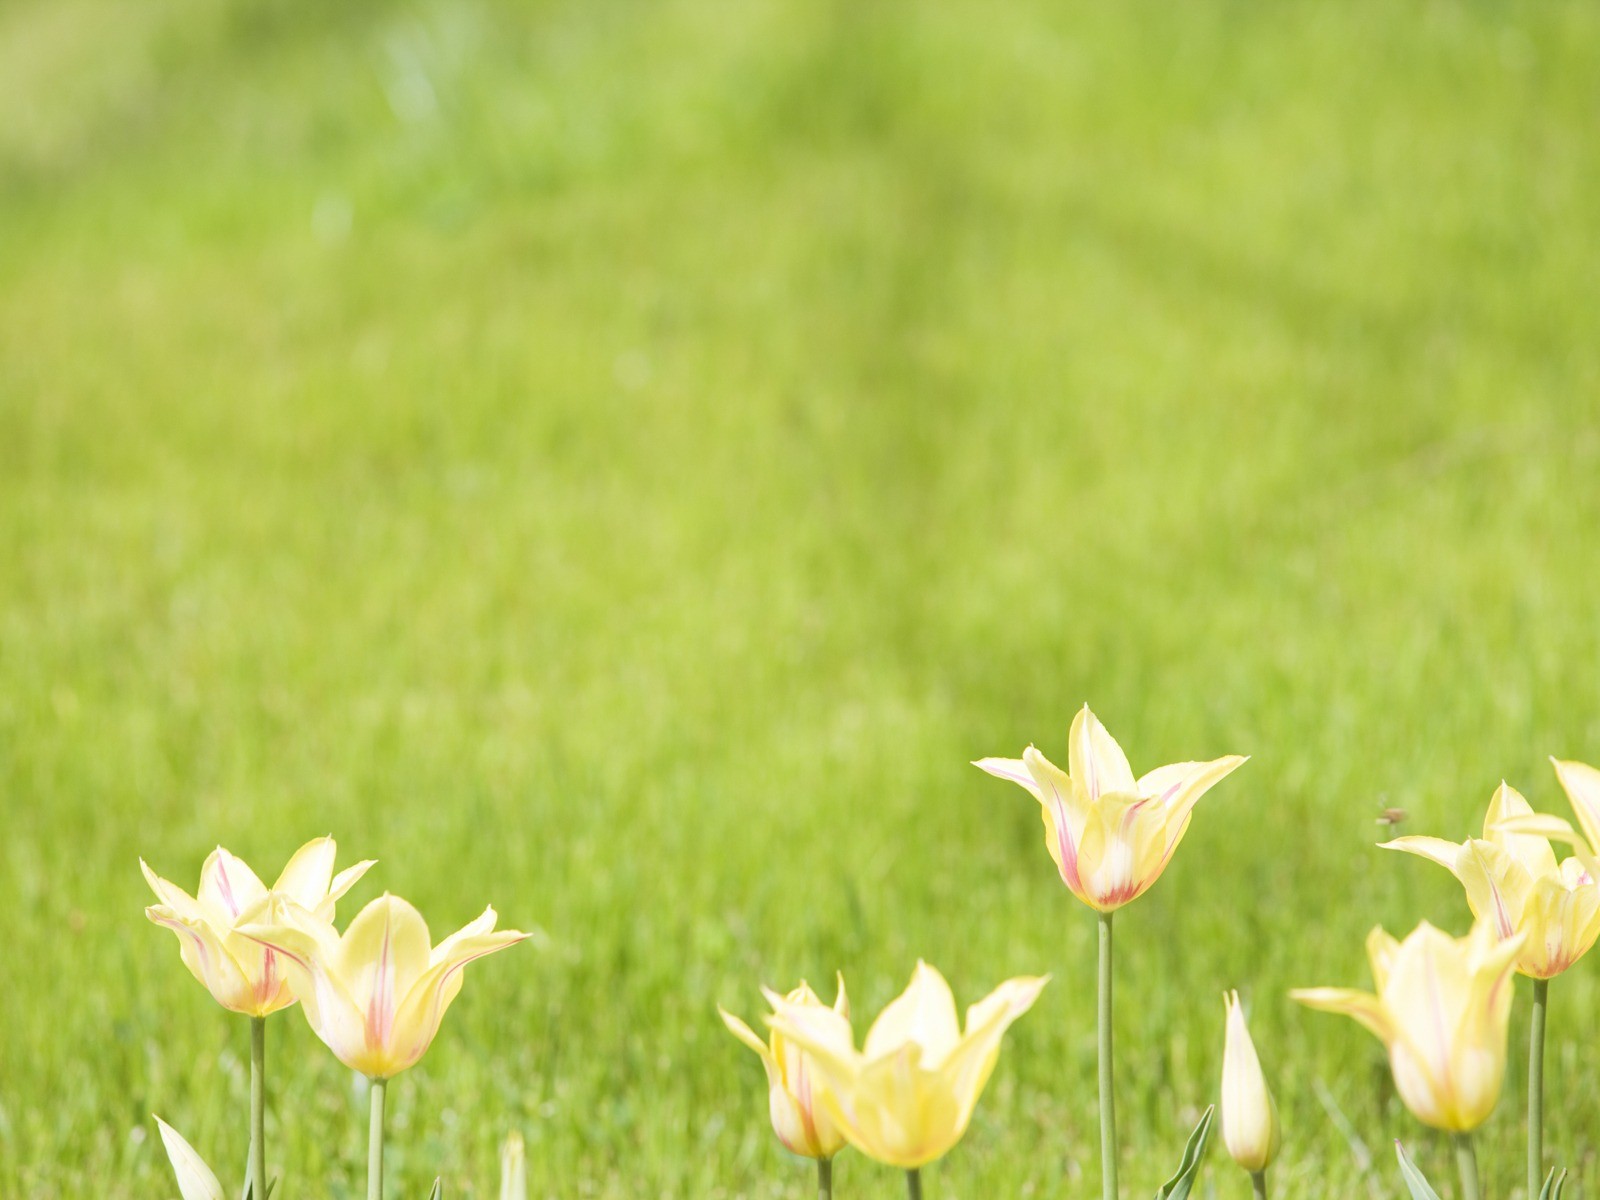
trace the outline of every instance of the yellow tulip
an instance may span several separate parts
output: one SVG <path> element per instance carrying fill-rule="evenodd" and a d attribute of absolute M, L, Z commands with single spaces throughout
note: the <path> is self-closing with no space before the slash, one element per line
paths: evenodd
<path fill-rule="evenodd" d="M 1281 1135 L 1275 1101 L 1265 1079 L 1236 991 L 1225 994 L 1226 1021 L 1221 1100 L 1221 1119 L 1223 1140 L 1230 1154 L 1239 1166 L 1252 1173 L 1264 1172 L 1280 1148 Z"/>
<path fill-rule="evenodd" d="M 820 1105 L 820 1095 L 823 1089 L 810 1056 L 774 1028 L 770 1033 L 770 1044 L 764 1043 L 742 1020 L 719 1007 L 718 1012 L 731 1033 L 761 1057 L 769 1085 L 769 1108 L 772 1125 L 781 1143 L 794 1154 L 815 1159 L 831 1159 L 845 1144 L 844 1136 Z M 782 999 L 786 1004 L 799 1007 L 813 1006 L 831 1012 L 848 1023 L 850 1009 L 842 975 L 838 976 L 837 997 L 831 1011 L 804 981 Z"/>
<path fill-rule="evenodd" d="M 386 893 L 363 908 L 341 937 L 331 923 L 289 900 L 273 907 L 273 923 L 245 928 L 246 935 L 277 951 L 287 963 L 290 983 L 314 1032 L 343 1063 L 375 1080 L 386 1080 L 415 1064 L 431 1044 L 444 1014 L 461 989 L 466 964 L 522 940 L 529 935 L 515 930 L 493 931 L 497 915 L 490 907 L 476 920 L 433 947 L 427 925 L 417 910 L 404 900 Z"/>
<path fill-rule="evenodd" d="M 1600 939 L 1600 881 L 1578 856 L 1558 863 L 1547 834 L 1574 839 L 1569 827 L 1555 818 L 1536 816 L 1523 796 L 1503 781 L 1492 798 L 1484 824 L 1483 837 L 1458 844 L 1434 837 L 1402 837 L 1383 846 L 1417 855 L 1448 868 L 1463 885 L 1474 916 L 1490 920 L 1502 939 L 1520 931 L 1526 935 L 1516 962 L 1517 971 L 1535 979 L 1548 979 L 1567 970 Z M 1574 799 L 1581 820 L 1585 809 Z"/>
<path fill-rule="evenodd" d="M 1456 939 L 1423 921 L 1402 943 L 1376 927 L 1366 941 L 1377 994 L 1342 988 L 1317 988 L 1292 991 L 1290 996 L 1309 1007 L 1351 1016 L 1386 1044 L 1398 1094 L 1413 1114 L 1432 1127 L 1456 1133 L 1470 1132 L 1488 1118 L 1499 1096 L 1506 1062 L 1506 1033 L 1513 993 L 1510 976 L 1525 935 L 1519 932 L 1500 940 L 1491 921 L 1479 919 L 1468 936 Z"/>
<path fill-rule="evenodd" d="M 856 1050 L 850 1024 L 844 1016 L 823 1006 L 793 1002 L 767 991 L 774 1013 L 766 1019 L 773 1029 L 811 1055 L 822 1088 L 822 1105 L 849 1143 L 879 1163 L 914 1171 L 948 1152 L 964 1134 L 979 1097 L 995 1065 L 1005 1029 L 1032 1006 L 1049 977 L 1010 979 L 967 1010 L 965 1031 L 960 1030 L 954 998 L 946 981 L 936 969 L 920 961 L 906 991 L 882 1012 L 868 1032 L 861 1052 Z"/>
<path fill-rule="evenodd" d="M 1136 780 L 1123 751 L 1086 705 L 1073 720 L 1069 737 L 1069 771 L 1062 771 L 1030 745 L 1020 760 L 987 758 L 973 764 L 990 774 L 1016 783 L 1028 790 L 1041 804 L 1047 847 L 1064 883 L 1079 899 L 1100 912 L 1111 912 L 1138 897 L 1160 877 L 1186 833 L 1194 806 L 1211 787 L 1246 761 L 1245 757 L 1229 756 L 1208 762 L 1187 762 L 1160 767 Z"/>
<path fill-rule="evenodd" d="M 307 842 L 293 856 L 269 891 L 245 862 L 218 846 L 204 862 L 196 897 L 155 874 L 141 858 L 141 870 L 160 902 L 145 909 L 150 921 L 173 930 L 179 938 L 183 963 L 226 1009 L 262 1018 L 295 1002 L 277 953 L 240 934 L 240 927 L 261 919 L 274 892 L 331 921 L 336 903 L 374 863 L 369 859 L 333 875 L 337 846 L 330 836 Z"/>

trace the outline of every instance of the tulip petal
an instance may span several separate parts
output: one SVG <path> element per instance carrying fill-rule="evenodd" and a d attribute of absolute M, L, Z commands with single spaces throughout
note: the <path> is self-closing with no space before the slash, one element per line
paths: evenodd
<path fill-rule="evenodd" d="M 349 994 L 366 1014 L 368 1045 L 376 1046 L 388 1044 L 400 1004 L 431 963 L 431 943 L 427 924 L 415 908 L 402 898 L 386 893 L 364 907 L 344 933 L 327 969 L 341 980 Z"/>
<path fill-rule="evenodd" d="M 200 1155 L 181 1135 L 158 1116 L 155 1116 L 167 1155 L 175 1173 L 182 1200 L 225 1200 L 225 1193 L 219 1180 Z"/>
<path fill-rule="evenodd" d="M 202 918 L 184 914 L 165 905 L 156 905 L 145 908 L 147 919 L 174 931 L 179 936 L 181 958 L 187 968 L 218 1002 L 230 1010 L 255 1015 L 254 989 L 236 960 L 229 952 L 211 924 Z"/>
<path fill-rule="evenodd" d="M 966 1016 L 966 1027 L 960 1044 L 940 1066 L 959 1105 L 960 1127 L 964 1130 L 997 1062 L 1002 1038 L 1011 1025 L 1031 1008 L 1051 978 L 1043 977 L 1017 977 L 1002 983 L 987 996 L 969 1007 Z"/>
<path fill-rule="evenodd" d="M 1074 718 L 1069 735 L 1069 773 L 1081 788 L 1090 803 L 1097 801 L 1101 795 L 1110 792 L 1126 793 L 1135 791 L 1135 780 L 1127 759 L 1121 748 L 1086 704 Z"/>
<path fill-rule="evenodd" d="M 1573 760 L 1559 760 L 1552 758 L 1552 763 L 1562 786 L 1567 795 L 1590 846 L 1600 851 L 1600 770 L 1587 764 Z"/>
<path fill-rule="evenodd" d="M 204 915 L 197 900 L 182 889 L 156 874 L 141 857 L 140 866 L 145 879 L 156 895 L 160 904 L 194 919 L 203 919 Z"/>
<path fill-rule="evenodd" d="M 376 864 L 376 860 L 369 859 L 358 862 L 334 876 L 329 887 L 326 903 L 330 906 L 329 916 L 331 920 L 331 905 L 339 900 Z"/>
<path fill-rule="evenodd" d="M 782 1080 L 776 1069 L 776 1063 L 768 1045 L 759 1038 L 742 1019 L 732 1014 L 718 1005 L 717 1010 L 725 1025 L 736 1038 L 760 1056 L 768 1074 L 769 1082 L 775 1082 L 781 1085 Z"/>
<path fill-rule="evenodd" d="M 201 880 L 197 898 L 202 904 L 211 906 L 214 911 L 227 919 L 217 923 L 231 923 L 245 910 L 266 894 L 267 890 L 248 864 L 219 845 L 207 858 L 202 868 Z"/>
<path fill-rule="evenodd" d="M 853 1080 L 861 1068 L 861 1057 L 854 1048 L 852 1031 L 849 1021 L 832 1009 L 814 1005 L 791 1004 L 786 998 L 764 987 L 763 994 L 774 1011 L 764 1019 L 769 1027 L 810 1054 L 835 1082 Z"/>
<path fill-rule="evenodd" d="M 398 1063 L 393 1073 L 410 1066 L 421 1057 L 436 1036 L 443 1016 L 463 987 L 465 966 L 476 960 L 525 940 L 529 934 L 515 930 L 473 932 L 469 934 L 465 931 L 445 941 L 449 951 L 416 979 L 400 1003 L 391 1040 Z M 481 919 L 468 929 L 481 926 Z"/>
<path fill-rule="evenodd" d="M 332 837 L 320 837 L 306 843 L 295 852 L 280 874 L 272 889 L 288 896 L 308 909 L 316 909 L 326 897 L 332 877 L 337 845 Z"/>
<path fill-rule="evenodd" d="M 1321 987 L 1290 990 L 1290 998 L 1312 1009 L 1350 1016 L 1380 1039 L 1388 1043 L 1394 1032 L 1393 1025 L 1379 997 L 1373 994 L 1350 988 Z"/>
<path fill-rule="evenodd" d="M 1512 818 L 1531 815 L 1533 810 L 1526 800 L 1518 791 L 1502 781 L 1491 800 L 1484 824 L 1484 839 L 1502 846 L 1522 865 L 1533 878 L 1555 873 L 1558 869 L 1557 861 L 1548 840 L 1542 836 L 1516 833 L 1505 827 L 1504 822 Z"/>
<path fill-rule="evenodd" d="M 1461 845 L 1441 838 L 1429 836 L 1406 836 L 1379 844 L 1379 848 L 1397 850 L 1427 859 L 1455 873 Z"/>
<path fill-rule="evenodd" d="M 1008 780 L 1025 788 L 1037 799 L 1041 798 L 1040 790 L 1023 760 L 990 757 L 975 761 L 971 764 L 995 777 Z"/>
<path fill-rule="evenodd" d="M 1093 807 L 1085 802 L 1083 794 L 1070 776 L 1030 745 L 1024 753 L 1024 762 L 1035 781 L 1046 832 L 1047 848 L 1063 881 L 1074 894 L 1091 904 L 1084 885 L 1080 863 L 1079 846 Z"/>
<path fill-rule="evenodd" d="M 930 1068 L 935 1067 L 960 1041 L 960 1031 L 954 998 L 948 984 L 936 968 L 919 959 L 908 988 L 884 1009 L 867 1033 L 863 1048 L 864 1057 L 870 1061 L 899 1051 L 902 1046 L 913 1043 L 920 1048 L 923 1063 Z"/>

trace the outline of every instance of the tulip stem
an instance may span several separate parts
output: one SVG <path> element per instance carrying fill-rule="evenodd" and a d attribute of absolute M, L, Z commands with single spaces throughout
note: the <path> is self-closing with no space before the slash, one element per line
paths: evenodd
<path fill-rule="evenodd" d="M 1113 1086 L 1113 1053 L 1112 912 L 1099 912 L 1098 964 L 1098 1048 L 1099 1106 L 1101 1141 L 1102 1191 L 1103 1200 L 1118 1200 L 1117 1155 Z"/>
<path fill-rule="evenodd" d="M 1268 1200 L 1268 1194 L 1265 1171 L 1251 1172 L 1253 1195 L 1253 1200 Z"/>
<path fill-rule="evenodd" d="M 1528 1091 L 1528 1195 L 1530 1199 L 1539 1196 L 1543 1177 L 1542 1156 L 1543 1128 L 1543 1066 L 1549 979 L 1533 979 L 1533 1009 L 1530 1032 Z"/>
<path fill-rule="evenodd" d="M 818 1185 L 818 1194 L 819 1200 L 832 1200 L 833 1193 L 832 1180 L 832 1158 L 818 1158 L 817 1163 Z"/>
<path fill-rule="evenodd" d="M 265 1200 L 267 1186 L 265 1160 L 264 1118 L 265 1110 L 265 1017 L 251 1017 L 250 1130 L 246 1189 L 250 1200 Z"/>
<path fill-rule="evenodd" d="M 922 1200 L 922 1189 L 920 1169 L 907 1170 L 908 1200 Z"/>
<path fill-rule="evenodd" d="M 1462 1132 L 1453 1135 L 1458 1171 L 1460 1176 L 1462 1200 L 1480 1200 L 1480 1190 L 1477 1164 L 1471 1132 Z"/>
<path fill-rule="evenodd" d="M 374 1078 L 370 1083 L 370 1113 L 368 1169 L 368 1200 L 383 1200 L 383 1127 L 386 1080 Z"/>

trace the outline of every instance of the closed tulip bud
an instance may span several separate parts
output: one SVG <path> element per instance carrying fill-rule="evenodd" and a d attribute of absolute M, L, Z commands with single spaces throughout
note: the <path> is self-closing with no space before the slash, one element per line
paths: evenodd
<path fill-rule="evenodd" d="M 314 1032 L 344 1064 L 372 1079 L 386 1080 L 415 1064 L 430 1046 L 444 1014 L 461 989 L 466 965 L 529 936 L 516 930 L 494 931 L 496 916 L 493 908 L 434 947 L 426 922 L 411 904 L 387 893 L 362 909 L 341 937 L 332 924 L 288 900 L 273 908 L 274 923 L 245 927 L 244 934 L 277 951 L 287 964 L 290 983 Z"/>
<path fill-rule="evenodd" d="M 525 1172 L 525 1152 L 523 1139 L 519 1133 L 512 1131 L 504 1142 L 501 1155 L 501 1179 L 500 1200 L 527 1200 L 527 1192 Z"/>
<path fill-rule="evenodd" d="M 1226 1022 L 1221 1098 L 1221 1119 L 1223 1140 L 1230 1154 L 1239 1166 L 1251 1173 L 1263 1172 L 1277 1154 L 1281 1137 L 1275 1101 L 1265 1079 L 1236 991 L 1225 994 Z"/>
<path fill-rule="evenodd" d="M 1239 756 L 1164 766 L 1136 779 L 1121 748 L 1086 705 L 1073 720 L 1068 742 L 1069 770 L 1063 771 L 1030 745 L 1019 760 L 987 758 L 975 763 L 980 769 L 1023 786 L 1040 803 L 1047 848 L 1064 883 L 1080 900 L 1100 912 L 1110 912 L 1132 901 L 1153 885 L 1168 865 L 1188 827 L 1193 808 L 1211 787 L 1247 760 Z"/>
<path fill-rule="evenodd" d="M 1366 941 L 1377 993 L 1340 988 L 1301 989 L 1290 995 L 1311 1008 L 1350 1015 L 1386 1045 L 1397 1091 L 1411 1112 L 1428 1126 L 1455 1133 L 1470 1132 L 1483 1123 L 1495 1107 L 1502 1085 L 1506 1061 L 1506 1034 L 1512 998 L 1511 974 L 1525 935 L 1518 933 L 1500 941 L 1490 920 L 1479 919 L 1468 936 L 1456 939 L 1423 921 L 1402 943 L 1376 927 Z"/>
<path fill-rule="evenodd" d="M 1032 1006 L 1049 978 L 1014 978 L 968 1009 L 965 1029 L 961 1029 L 951 989 L 937 970 L 920 962 L 907 989 L 880 1014 L 857 1052 L 849 1022 L 826 1007 L 796 1003 L 767 992 L 774 1011 L 767 1024 L 810 1054 L 823 1084 L 823 1105 L 850 1144 L 884 1165 L 915 1170 L 943 1156 L 961 1139 L 995 1064 L 1005 1029 Z"/>
<path fill-rule="evenodd" d="M 219 847 L 205 860 L 196 897 L 155 874 L 141 858 L 142 872 L 160 902 L 144 910 L 151 921 L 171 929 L 178 935 L 183 963 L 225 1009 L 262 1018 L 296 1002 L 277 952 L 240 934 L 241 927 L 262 919 L 273 896 L 286 897 L 325 920 L 332 921 L 336 903 L 374 863 L 368 859 L 334 875 L 336 844 L 330 836 L 307 842 L 296 852 L 269 891 L 247 863 Z"/>
<path fill-rule="evenodd" d="M 770 1032 L 770 1042 L 764 1042 L 742 1020 L 719 1007 L 718 1012 L 731 1033 L 761 1057 L 769 1085 L 769 1114 L 775 1132 L 781 1143 L 794 1154 L 815 1159 L 830 1159 L 846 1144 L 843 1135 L 821 1106 L 822 1085 L 810 1055 L 775 1029 Z M 784 1002 L 798 1007 L 814 1007 L 830 1012 L 848 1027 L 849 1007 L 843 977 L 838 975 L 836 1001 L 830 1010 L 804 981 L 783 998 Z"/>
<path fill-rule="evenodd" d="M 1489 920 L 1503 939 L 1519 932 L 1525 935 L 1516 963 L 1518 972 L 1535 979 L 1548 979 L 1565 971 L 1592 948 L 1600 936 L 1600 880 L 1594 867 L 1594 851 L 1559 818 L 1535 814 L 1522 795 L 1503 781 L 1490 802 L 1481 839 L 1469 839 L 1459 845 L 1437 837 L 1405 836 L 1383 845 L 1428 859 L 1449 869 L 1463 886 L 1474 916 Z M 1558 863 L 1550 838 L 1576 843 L 1579 853 Z M 1574 806 L 1582 819 L 1586 811 L 1574 793 Z"/>

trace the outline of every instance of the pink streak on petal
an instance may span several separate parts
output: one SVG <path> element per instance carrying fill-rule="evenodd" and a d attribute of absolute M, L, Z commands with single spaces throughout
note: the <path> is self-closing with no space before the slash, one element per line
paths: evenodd
<path fill-rule="evenodd" d="M 394 1019 L 393 970 L 390 955 L 390 928 L 386 923 L 385 936 L 369 999 L 365 1022 L 365 1033 L 368 1049 L 380 1051 L 387 1043 Z"/>

